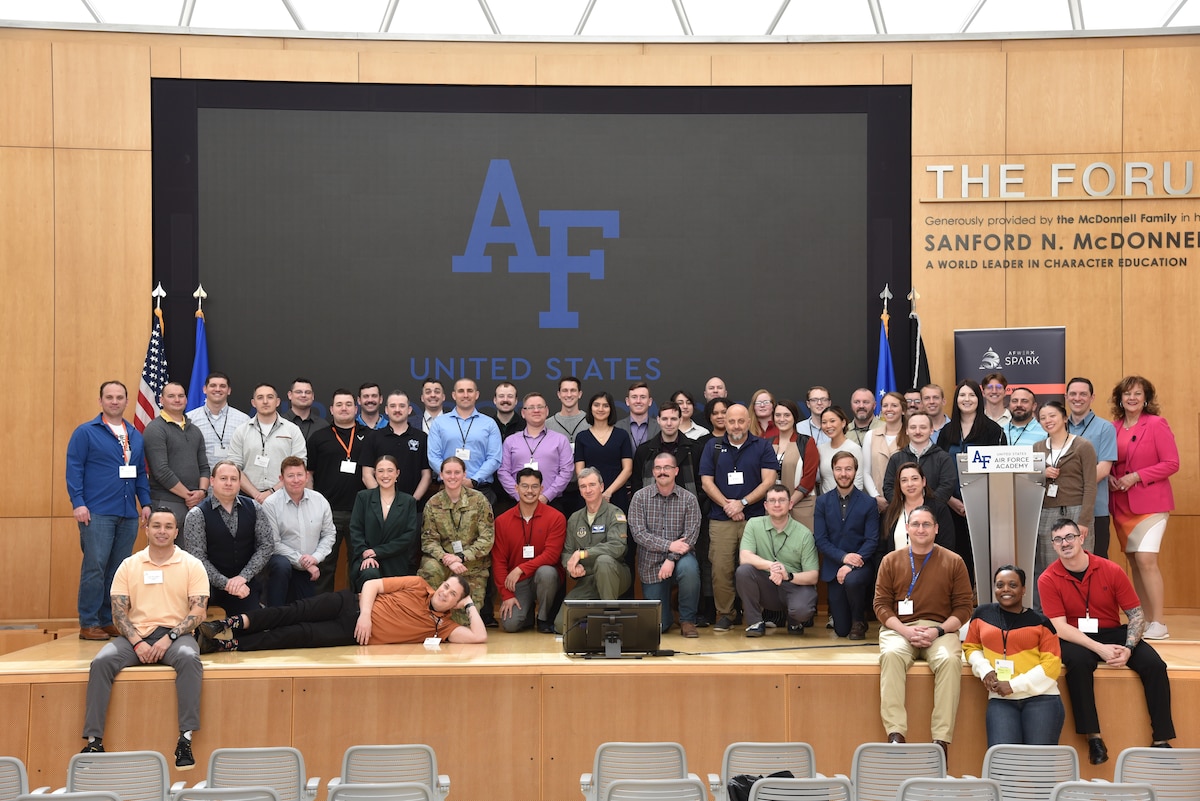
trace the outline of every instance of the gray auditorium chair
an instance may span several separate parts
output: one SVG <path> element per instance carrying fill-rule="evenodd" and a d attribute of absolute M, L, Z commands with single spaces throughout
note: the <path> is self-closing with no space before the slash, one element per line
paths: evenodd
<path fill-rule="evenodd" d="M 210 755 L 206 780 L 196 785 L 196 789 L 221 789 L 265 786 L 275 790 L 281 801 L 312 801 L 315 797 L 320 784 L 319 777 L 307 778 L 302 754 L 297 749 L 288 747 L 267 747 L 263 748 L 220 748 L 213 751 Z"/>
<path fill-rule="evenodd" d="M 601 744 L 597 749 L 592 773 L 582 773 L 580 780 L 581 791 L 586 801 L 607 801 L 609 786 L 618 779 L 675 779 L 694 778 L 693 774 L 688 774 L 685 751 L 680 744 L 671 742 L 609 742 Z"/>
<path fill-rule="evenodd" d="M 1156 801 L 1157 797 L 1153 789 L 1149 784 L 1139 783 L 1115 783 L 1080 781 L 1059 783 L 1051 795 L 1051 801 Z"/>
<path fill-rule="evenodd" d="M 81 753 L 73 755 L 68 763 L 66 789 L 67 794 L 96 791 L 116 793 L 121 801 L 165 801 L 170 797 L 171 789 L 167 764 L 163 755 L 155 751 L 116 751 L 97 753 Z"/>
<path fill-rule="evenodd" d="M 697 776 L 689 778 L 673 779 L 618 779 L 609 784 L 607 801 L 708 801 L 708 793 L 705 784 Z"/>
<path fill-rule="evenodd" d="M 1148 784 L 1153 787 L 1158 799 L 1174 799 L 1193 801 L 1200 799 L 1200 749 L 1194 748 L 1164 749 L 1145 747 L 1132 747 L 1122 751 L 1117 758 L 1114 781 Z"/>
<path fill-rule="evenodd" d="M 0 801 L 15 801 L 18 797 L 29 793 L 26 769 L 22 761 L 16 757 L 0 756 Z"/>
<path fill-rule="evenodd" d="M 63 792 L 56 792 L 50 796 L 38 793 L 23 794 L 15 797 L 14 801 L 46 801 L 49 797 L 59 801 L 123 801 L 116 793 L 109 791 L 88 791 L 71 793 Z"/>
<path fill-rule="evenodd" d="M 434 790 L 426 784 L 417 782 L 398 782 L 394 783 L 364 784 L 343 784 L 331 787 L 327 801 L 438 801 L 438 796 Z"/>
<path fill-rule="evenodd" d="M 795 778 L 815 778 L 815 758 L 812 746 L 806 743 L 737 742 L 729 745 L 724 753 L 720 775 L 708 774 L 709 787 L 717 801 L 724 801 L 727 797 L 728 782 L 734 775 L 767 775 L 782 771 L 790 771 Z"/>
<path fill-rule="evenodd" d="M 753 784 L 748 801 L 854 801 L 854 790 L 850 781 L 844 775 L 834 777 L 804 778 L 789 779 L 764 777 Z"/>
<path fill-rule="evenodd" d="M 937 779 L 920 777 L 907 779 L 901 784 L 896 796 L 897 801 L 1001 801 L 1001 790 L 999 784 L 993 780 L 972 778 L 947 778 Z"/>
<path fill-rule="evenodd" d="M 218 788 L 201 788 L 197 787 L 180 790 L 174 796 L 173 801 L 280 801 L 279 795 L 273 788 L 264 786 L 255 787 Z"/>
<path fill-rule="evenodd" d="M 1000 786 L 1003 801 L 1048 801 L 1055 786 L 1063 782 L 1080 780 L 1079 756 L 1073 747 L 1062 745 L 1002 745 L 991 746 L 984 755 L 982 778 L 995 780 Z"/>
<path fill-rule="evenodd" d="M 900 785 L 908 778 L 946 778 L 945 754 L 936 743 L 864 743 L 857 748 L 853 757 L 851 779 L 855 792 L 856 801 L 895 801 Z"/>
<path fill-rule="evenodd" d="M 450 791 L 450 779 L 448 775 L 438 773 L 436 754 L 430 746 L 421 744 L 399 744 L 395 745 L 361 745 L 348 748 L 343 757 L 341 775 L 329 781 L 330 791 L 342 784 L 376 784 L 417 783 L 424 784 L 435 794 L 435 798 L 446 798 Z"/>

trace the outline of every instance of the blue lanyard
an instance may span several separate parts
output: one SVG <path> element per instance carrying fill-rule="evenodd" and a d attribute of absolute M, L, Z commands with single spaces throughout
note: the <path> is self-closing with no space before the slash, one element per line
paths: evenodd
<path fill-rule="evenodd" d="M 916 568 L 912 550 L 909 547 L 910 567 L 912 578 L 906 595 L 906 599 L 911 599 L 913 590 L 930 557 L 932 556 L 932 550 L 926 554 L 920 572 Z"/>

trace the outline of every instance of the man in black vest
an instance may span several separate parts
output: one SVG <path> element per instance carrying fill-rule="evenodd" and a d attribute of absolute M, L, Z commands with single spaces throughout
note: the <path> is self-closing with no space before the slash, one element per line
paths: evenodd
<path fill-rule="evenodd" d="M 189 511 L 184 523 L 184 549 L 198 559 L 204 566 L 212 588 L 210 605 L 222 607 L 229 616 L 258 609 L 262 590 L 263 572 L 274 550 L 272 529 L 268 518 L 257 501 L 239 494 L 241 472 L 234 462 L 222 459 L 212 467 L 212 496 Z"/>

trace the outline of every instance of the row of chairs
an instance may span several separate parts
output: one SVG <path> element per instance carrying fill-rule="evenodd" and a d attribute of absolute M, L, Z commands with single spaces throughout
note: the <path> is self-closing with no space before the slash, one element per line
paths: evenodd
<path fill-rule="evenodd" d="M 850 777 L 825 778 L 816 772 L 813 750 L 807 743 L 734 743 L 725 750 L 720 775 L 709 773 L 707 788 L 695 774 L 688 773 L 685 749 L 678 743 L 604 743 L 597 749 L 592 772 L 581 775 L 581 791 L 586 801 L 707 801 L 709 791 L 717 801 L 728 801 L 729 780 L 738 775 L 763 776 L 789 771 L 795 779 L 765 778 L 756 782 L 750 798 L 762 801 L 789 799 L 844 799 L 848 801 L 893 801 L 898 798 L 994 798 L 998 801 L 1048 801 L 1052 799 L 1177 799 L 1181 801 L 1200 801 L 1200 749 L 1127 748 L 1117 759 L 1115 782 L 1080 782 L 1079 754 L 1070 746 L 996 745 L 986 752 L 981 777 L 948 778 L 944 751 L 934 743 L 865 743 L 855 750 Z M 936 790 L 928 781 L 946 782 L 944 789 Z M 908 795 L 899 795 L 909 781 Z"/>
<path fill-rule="evenodd" d="M 206 779 L 189 789 L 182 781 L 171 785 L 166 760 L 160 752 L 140 751 L 75 754 L 69 762 L 64 792 L 68 797 L 78 793 L 115 793 L 118 801 L 315 801 L 320 785 L 319 777 L 307 777 L 302 753 L 293 747 L 270 748 L 219 748 L 210 755 Z M 436 755 L 428 745 L 351 746 L 344 754 L 341 775 L 328 782 L 328 801 L 440 801 L 449 795 L 450 777 L 438 773 Z M 24 763 L 13 757 L 0 757 L 0 801 L 30 798 L 48 801 L 43 787 L 30 793 Z M 63 793 L 55 793 L 55 797 L 64 801 Z"/>

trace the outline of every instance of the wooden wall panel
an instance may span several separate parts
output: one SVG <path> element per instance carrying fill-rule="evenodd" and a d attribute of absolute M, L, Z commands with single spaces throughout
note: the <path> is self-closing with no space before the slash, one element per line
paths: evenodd
<path fill-rule="evenodd" d="M 1170 517 L 1159 558 L 1159 562 L 1165 585 L 1165 606 L 1169 612 L 1183 613 L 1200 607 L 1200 584 L 1196 580 L 1196 566 L 1200 564 L 1200 517 L 1188 514 L 1176 513 Z M 1181 499 L 1188 498 L 1188 506 L 1196 505 L 1191 500 L 1193 494 L 1187 491 L 1187 486 L 1172 479 L 1178 506 Z M 1114 534 L 1113 534 L 1109 552 L 1120 547 Z"/>
<path fill-rule="evenodd" d="M 701 86 L 711 84 L 711 60 L 708 56 L 679 53 L 662 55 L 600 55 L 548 54 L 537 58 L 537 85 Z"/>
<path fill-rule="evenodd" d="M 0 40 L 0 107 L 5 111 L 0 116 L 0 146 L 47 147 L 53 143 L 53 117 L 51 79 L 51 48 L 49 43 L 12 40 Z"/>
<path fill-rule="evenodd" d="M 151 51 L 151 76 L 157 78 L 181 78 L 181 67 L 180 48 L 172 46 L 152 46 Z"/>
<path fill-rule="evenodd" d="M 883 55 L 877 52 L 811 52 L 781 52 L 759 55 L 749 55 L 739 52 L 719 52 L 712 57 L 712 84 L 720 86 L 863 85 L 877 85 L 883 82 Z"/>
<path fill-rule="evenodd" d="M 538 676 L 500 675 L 367 677 L 350 684 L 339 678 L 298 678 L 295 689 L 296 723 L 292 741 L 305 755 L 309 774 L 330 777 L 340 775 L 342 754 L 351 744 L 424 743 L 434 748 L 440 773 L 450 774 L 454 797 L 518 801 L 559 795 L 543 793 L 540 783 L 544 760 L 540 759 L 543 741 L 538 737 L 540 681 Z M 308 724 L 314 719 L 331 721 L 331 725 L 315 727 Z M 478 763 L 487 762 L 483 771 Z"/>
<path fill-rule="evenodd" d="M 4 709 L 4 725 L 0 727 L 0 754 L 17 757 L 28 765 L 28 754 L 30 691 L 30 684 L 0 684 L 0 709 Z M 29 779 L 31 789 L 42 786 L 45 782 L 40 782 L 30 773 Z"/>
<path fill-rule="evenodd" d="M 146 46 L 92 44 L 56 42 L 53 46 L 54 126 L 54 145 L 61 148 L 99 148 L 149 151 L 150 146 L 150 51 Z"/>
<path fill-rule="evenodd" d="M 41 387 L 41 401 L 48 404 L 53 398 L 43 393 L 51 387 L 47 377 L 54 364 L 54 306 L 53 155 L 49 149 L 0 147 L 0 286 L 0 341 L 6 343 L 3 360 L 6 377 L 14 387 Z M 0 517 L 25 517 L 50 514 L 53 444 L 44 426 L 16 426 L 8 427 L 4 440 L 14 457 L 0 463 L 0 508 Z M 0 419 L 15 420 L 23 418 L 30 397 L 24 392 L 0 393 Z M 45 49 L 48 76 L 48 46 L 33 44 L 34 49 Z M 0 112 L 0 129 L 10 114 Z"/>
<path fill-rule="evenodd" d="M 936 53 L 917 53 L 912 60 L 913 106 L 912 143 L 914 157 L 926 155 L 1003 153 L 1005 146 L 1005 114 L 1006 56 L 1002 53 Z"/>
<path fill-rule="evenodd" d="M 50 562 L 47 609 L 42 615 L 52 618 L 78 619 L 78 590 L 81 567 L 80 533 L 77 522 L 71 517 L 59 517 L 51 519 Z"/>
<path fill-rule="evenodd" d="M 203 48 L 186 46 L 181 48 L 181 76 L 185 78 L 274 81 L 358 82 L 358 55 L 353 50 L 333 51 L 301 50 L 254 50 Z"/>
<path fill-rule="evenodd" d="M 50 518 L 0 518 L 0 565 L 4 571 L 4 590 L 0 594 L 0 620 L 39 618 L 47 616 L 52 562 Z"/>
<path fill-rule="evenodd" d="M 528 85 L 536 82 L 536 57 L 532 54 L 477 54 L 435 55 L 407 53 L 369 52 L 360 55 L 360 81 L 366 83 L 396 83 L 429 84 L 437 83 L 483 85 Z"/>
<path fill-rule="evenodd" d="M 1125 52 L 1123 70 L 1123 145 L 1126 150 L 1194 150 L 1200 148 L 1200 108 L 1182 87 L 1196 86 L 1200 79 L 1200 48 L 1190 39 L 1185 47 L 1132 49 Z"/>
<path fill-rule="evenodd" d="M 911 52 L 901 52 L 897 53 L 885 52 L 884 57 L 884 76 L 883 83 L 890 85 L 911 85 L 913 81 L 913 57 Z"/>
<path fill-rule="evenodd" d="M 591 770 L 596 747 L 606 741 L 636 740 L 681 742 L 685 747 L 690 771 L 697 773 L 718 772 L 725 747 L 735 741 L 782 741 L 787 733 L 789 691 L 787 677 L 741 674 L 705 675 L 646 675 L 640 670 L 608 675 L 557 675 L 544 677 L 542 726 L 543 738 L 543 798 L 569 798 L 577 791 L 579 774 Z"/>
<path fill-rule="evenodd" d="M 75 426 L 99 414 L 98 395 L 101 380 L 121 379 L 129 389 L 131 405 L 126 416 L 130 421 L 150 330 L 151 252 L 151 189 L 149 152 L 61 150 L 55 152 L 55 367 L 53 376 L 54 400 L 54 514 L 69 515 L 71 510 L 65 490 L 65 447 Z"/>
<path fill-rule="evenodd" d="M 1116 49 L 1080 52 L 1008 53 L 1007 58 L 1007 150 L 1018 153 L 1115 152 L 1121 150 L 1122 52 Z"/>

